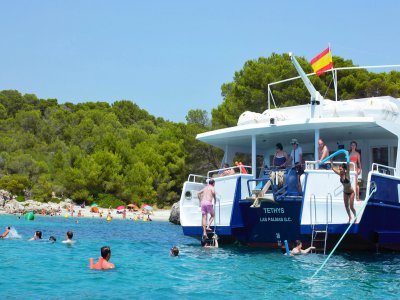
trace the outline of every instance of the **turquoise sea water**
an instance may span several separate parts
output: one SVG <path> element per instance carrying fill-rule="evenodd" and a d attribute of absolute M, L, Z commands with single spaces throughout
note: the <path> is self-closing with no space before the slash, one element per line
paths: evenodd
<path fill-rule="evenodd" d="M 182 235 L 181 227 L 165 222 L 150 222 L 115 220 L 109 223 L 98 219 L 80 219 L 77 225 L 74 220 L 57 217 L 36 217 L 35 221 L 28 221 L 11 216 L 0 216 L 0 230 L 9 225 L 15 227 L 22 238 L 18 240 L 0 240 L 0 299 L 158 299 L 198 299 L 202 298 L 219 299 L 291 299 L 295 298 L 330 299 L 400 299 L 400 254 L 355 254 L 345 253 L 335 254 L 325 268 L 316 279 L 309 279 L 326 257 L 322 255 L 311 254 L 291 258 L 285 257 L 278 251 L 254 249 L 239 245 L 225 245 L 218 249 L 201 249 L 197 240 Z M 109 245 L 112 250 L 111 262 L 115 263 L 117 269 L 106 271 L 89 270 L 89 257 L 99 258 L 100 246 Z M 57 242 L 53 244 L 43 241 L 27 241 L 33 234 L 35 230 L 41 230 L 45 241 L 52 235 L 57 236 Z M 61 243 L 67 230 L 73 230 L 76 244 L 69 246 Z M 169 257 L 169 249 L 176 244 L 181 250 L 181 257 Z"/>

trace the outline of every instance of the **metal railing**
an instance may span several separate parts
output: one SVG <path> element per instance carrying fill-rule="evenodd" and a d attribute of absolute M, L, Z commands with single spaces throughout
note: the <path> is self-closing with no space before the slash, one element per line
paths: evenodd
<path fill-rule="evenodd" d="M 333 199 L 331 193 L 328 193 L 325 198 L 326 201 L 325 209 L 326 215 L 325 223 L 318 223 L 317 214 L 317 199 L 315 195 L 316 194 L 311 194 L 310 197 L 310 225 L 321 224 L 327 224 L 332 223 L 333 219 Z M 313 206 L 314 208 L 314 221 L 313 218 Z M 319 200 L 324 199 L 324 198 L 320 197 Z M 329 217 L 329 209 L 330 211 L 330 220 Z"/>
<path fill-rule="evenodd" d="M 320 170 L 325 171 L 325 169 L 319 168 L 318 161 L 305 161 L 305 170 Z M 348 163 L 344 161 L 335 161 L 331 163 L 335 166 L 338 166 L 344 163 Z M 350 162 L 351 169 L 349 170 L 355 170 L 355 166 L 354 162 Z"/>
<path fill-rule="evenodd" d="M 372 172 L 377 172 L 383 174 L 394 176 L 396 173 L 397 175 L 397 169 L 394 167 L 392 167 L 376 163 L 373 163 L 372 166 Z"/>
<path fill-rule="evenodd" d="M 247 170 L 251 170 L 252 168 L 251 166 L 244 165 L 240 165 L 238 166 L 233 166 L 231 167 L 218 169 L 212 170 L 207 173 L 207 177 L 210 178 L 225 176 L 229 176 L 241 174 L 251 175 L 251 171 L 250 172 Z M 231 171 L 231 173 L 229 172 L 226 171 Z"/>
<path fill-rule="evenodd" d="M 206 180 L 210 177 L 202 176 L 204 175 L 189 174 L 187 181 L 189 182 L 202 183 L 206 183 Z"/>

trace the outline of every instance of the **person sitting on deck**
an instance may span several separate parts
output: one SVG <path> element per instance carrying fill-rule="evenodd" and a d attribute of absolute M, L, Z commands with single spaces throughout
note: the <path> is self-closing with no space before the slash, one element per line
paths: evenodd
<path fill-rule="evenodd" d="M 94 264 L 94 259 L 92 258 L 90 258 L 90 269 L 100 269 L 98 270 L 107 269 L 111 269 L 115 268 L 115 265 L 109 262 L 109 260 L 111 256 L 111 250 L 109 246 L 103 246 L 101 249 L 101 257 L 100 257 L 98 262 Z"/>
<path fill-rule="evenodd" d="M 224 166 L 224 170 L 220 170 L 222 171 L 220 174 L 220 176 L 226 176 L 233 175 L 235 174 L 235 170 L 234 172 L 233 168 L 230 168 L 229 164 L 225 163 Z"/>
<path fill-rule="evenodd" d="M 235 167 L 236 166 L 238 167 L 241 174 L 248 174 L 247 170 L 246 169 L 243 165 L 242 162 L 238 161 L 240 162 L 236 161 L 235 163 Z"/>

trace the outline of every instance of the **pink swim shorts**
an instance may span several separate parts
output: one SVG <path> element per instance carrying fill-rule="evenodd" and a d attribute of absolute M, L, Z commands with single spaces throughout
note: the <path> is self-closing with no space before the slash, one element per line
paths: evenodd
<path fill-rule="evenodd" d="M 208 202 L 203 202 L 201 205 L 201 209 L 202 215 L 205 215 L 210 214 L 212 217 L 214 214 L 214 212 L 212 203 Z"/>

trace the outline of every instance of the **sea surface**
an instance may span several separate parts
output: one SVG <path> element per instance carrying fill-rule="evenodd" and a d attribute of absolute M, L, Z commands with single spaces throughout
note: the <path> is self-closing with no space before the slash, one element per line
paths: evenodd
<path fill-rule="evenodd" d="M 352 253 L 343 253 L 334 254 L 323 270 L 313 279 L 309 279 L 323 262 L 326 257 L 317 253 L 286 258 L 279 251 L 251 248 L 238 244 L 224 245 L 218 249 L 202 249 L 197 240 L 183 235 L 180 227 L 166 222 L 149 222 L 126 220 L 114 220 L 110 222 L 97 219 L 77 219 L 58 217 L 36 217 L 34 221 L 29 221 L 12 216 L 0 216 L 0 231 L 9 225 L 14 227 L 22 237 L 17 239 L 0 240 L 0 299 L 221 299 L 400 299 L 400 254 Z M 112 252 L 111 262 L 116 265 L 116 269 L 107 271 L 89 270 L 89 257 L 97 259 L 100 255 L 100 247 L 110 245 Z M 61 243 L 67 230 L 73 230 L 75 243 L 71 246 Z M 36 229 L 43 232 L 44 241 L 28 241 Z M 175 245 L 180 249 L 180 257 L 171 257 L 168 250 Z M 57 242 L 53 244 L 47 241 L 50 235 L 57 236 Z"/>

